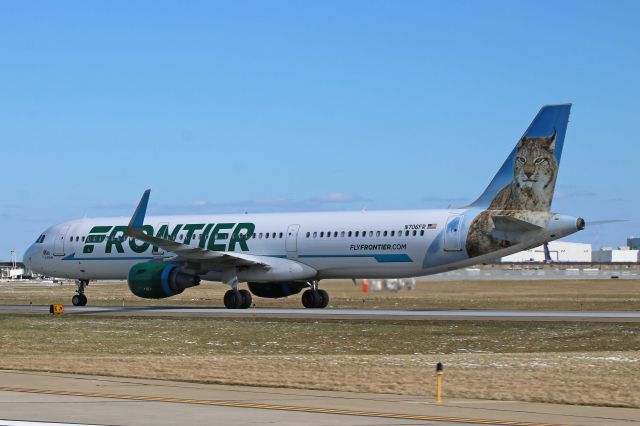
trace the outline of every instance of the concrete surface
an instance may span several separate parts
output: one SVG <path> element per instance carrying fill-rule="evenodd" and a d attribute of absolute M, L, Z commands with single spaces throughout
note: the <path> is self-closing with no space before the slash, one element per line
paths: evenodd
<path fill-rule="evenodd" d="M 103 306 L 99 307 L 86 306 L 82 307 L 64 306 L 64 313 L 69 314 L 124 316 L 203 316 L 220 317 L 318 319 L 362 320 L 366 319 L 387 320 L 459 320 L 566 321 L 611 322 L 640 322 L 640 311 L 605 312 L 601 311 L 508 311 L 486 310 L 379 310 L 353 309 L 251 308 L 244 310 L 231 310 L 223 308 L 138 306 L 134 307 Z M 31 307 L 23 305 L 0 305 L 0 313 L 28 313 L 49 314 L 49 305 L 35 305 Z"/>
<path fill-rule="evenodd" d="M 640 410 L 633 409 L 496 401 L 446 399 L 442 405 L 421 397 L 378 394 L 335 392 L 219 385 L 141 379 L 0 370 L 0 419 L 119 425 L 147 424 L 160 425 L 190 424 L 261 425 L 272 424 L 313 426 L 318 425 L 388 425 L 495 424 L 528 426 L 540 424 L 609 425 L 627 425 L 640 423 Z"/>

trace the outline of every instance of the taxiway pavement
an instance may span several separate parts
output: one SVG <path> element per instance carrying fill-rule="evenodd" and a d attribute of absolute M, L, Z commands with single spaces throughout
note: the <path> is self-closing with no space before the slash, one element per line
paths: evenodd
<path fill-rule="evenodd" d="M 267 318 L 290 319 L 325 319 L 348 320 L 471 320 L 502 321 L 576 321 L 599 322 L 640 322 L 640 311 L 619 311 L 615 312 L 597 311 L 509 311 L 487 310 L 385 310 L 351 309 L 306 309 L 252 308 L 240 310 L 231 310 L 223 308 L 136 306 L 131 307 L 109 306 L 87 306 L 83 307 L 65 306 L 63 311 L 68 314 L 89 315 L 130 316 L 203 316 L 227 318 Z M 0 313 L 24 313 L 49 314 L 49 306 L 41 305 L 0 305 Z"/>
<path fill-rule="evenodd" d="M 15 420 L 118 425 L 144 424 L 163 425 L 188 424 L 263 425 L 275 423 L 285 425 L 393 425 L 494 424 L 518 426 L 530 426 L 543 424 L 614 425 L 630 425 L 640 421 L 640 410 L 633 409 L 498 401 L 445 399 L 444 403 L 438 405 L 429 397 L 381 394 L 319 391 L 205 384 L 141 379 L 0 370 L 0 425 L 5 420 Z"/>

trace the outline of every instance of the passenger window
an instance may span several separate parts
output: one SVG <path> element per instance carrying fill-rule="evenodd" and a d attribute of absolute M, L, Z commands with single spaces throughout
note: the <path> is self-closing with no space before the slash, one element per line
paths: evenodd
<path fill-rule="evenodd" d="M 369 231 L 369 237 L 373 237 L 373 231 Z"/>
<path fill-rule="evenodd" d="M 377 237 L 380 237 L 381 232 L 379 231 L 377 231 L 376 234 Z"/>
<path fill-rule="evenodd" d="M 283 238 L 283 234 L 281 231 L 279 234 L 279 238 Z"/>
<path fill-rule="evenodd" d="M 85 238 L 83 235 L 81 239 L 83 243 L 84 241 L 85 243 Z"/>
<path fill-rule="evenodd" d="M 421 230 L 420 232 L 420 236 L 424 236 L 424 230 Z"/>
<path fill-rule="evenodd" d="M 351 237 L 352 235 L 352 231 L 348 231 L 348 237 Z"/>
<path fill-rule="evenodd" d="M 413 236 L 415 236 L 417 235 L 417 231 L 415 230 L 413 230 L 413 234 L 412 232 Z"/>
<path fill-rule="evenodd" d="M 272 234 L 272 238 L 275 239 L 277 234 L 278 233 L 274 232 Z"/>
<path fill-rule="evenodd" d="M 343 237 L 344 239 L 345 235 L 345 231 L 341 231 L 341 237 Z"/>
<path fill-rule="evenodd" d="M 269 237 L 269 233 L 265 233 L 265 239 L 268 239 Z"/>
<path fill-rule="evenodd" d="M 310 232 L 307 232 L 306 234 L 306 238 L 309 238 L 310 236 Z"/>
<path fill-rule="evenodd" d="M 324 236 L 324 232 L 320 232 L 320 238 L 323 238 Z"/>
<path fill-rule="evenodd" d="M 259 237 L 257 238 L 262 239 L 263 233 L 259 233 Z"/>
<path fill-rule="evenodd" d="M 330 238 L 331 236 L 331 232 L 327 232 L 327 238 Z"/>
<path fill-rule="evenodd" d="M 313 238 L 316 238 L 317 236 L 317 232 L 314 232 L 313 234 Z"/>
<path fill-rule="evenodd" d="M 366 237 L 366 232 L 368 231 L 363 231 L 362 234 L 363 237 Z"/>
<path fill-rule="evenodd" d="M 398 237 L 401 237 L 402 236 L 402 232 L 400 229 L 398 232 Z"/>
<path fill-rule="evenodd" d="M 406 231 L 405 232 L 405 236 L 409 236 L 409 230 L 408 230 Z"/>
<path fill-rule="evenodd" d="M 391 231 L 390 234 L 391 238 L 392 237 L 395 235 L 395 231 Z"/>
<path fill-rule="evenodd" d="M 359 231 L 355 231 L 355 235 L 353 236 L 358 237 L 359 235 Z"/>
<path fill-rule="evenodd" d="M 384 231 L 383 234 L 384 237 L 387 237 L 387 231 Z"/>
<path fill-rule="evenodd" d="M 252 239 L 256 239 L 256 235 L 258 234 L 255 233 L 253 234 L 252 235 Z"/>
<path fill-rule="evenodd" d="M 338 233 L 336 230 L 334 233 L 334 238 L 337 238 L 338 237 Z"/>

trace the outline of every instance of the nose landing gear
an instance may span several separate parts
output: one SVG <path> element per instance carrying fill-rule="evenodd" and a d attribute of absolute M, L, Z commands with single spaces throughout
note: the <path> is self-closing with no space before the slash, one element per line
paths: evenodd
<path fill-rule="evenodd" d="M 85 306 L 87 303 L 87 298 L 84 293 L 86 286 L 88 286 L 89 282 L 88 280 L 76 280 L 75 282 L 77 289 L 77 294 L 72 297 L 72 304 L 75 306 Z"/>

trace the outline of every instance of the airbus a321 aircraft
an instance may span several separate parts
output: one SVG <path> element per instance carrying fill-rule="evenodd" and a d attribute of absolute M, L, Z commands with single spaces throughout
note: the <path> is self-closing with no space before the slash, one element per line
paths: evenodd
<path fill-rule="evenodd" d="M 173 296 L 200 284 L 202 280 L 223 282 L 232 288 L 224 295 L 224 305 L 229 309 L 247 308 L 252 305 L 252 295 L 268 298 L 288 297 L 307 289 L 302 295 L 302 304 L 308 308 L 325 308 L 329 302 L 329 294 L 318 286 L 321 279 L 391 278 L 423 276 L 473 265 L 543 244 L 584 229 L 584 219 L 549 212 L 550 210 L 571 104 L 545 106 L 541 109 L 482 195 L 473 203 L 463 208 L 436 210 L 411 210 L 172 216 L 145 217 L 151 190 L 145 191 L 130 221 L 115 217 L 74 220 L 49 227 L 26 252 L 23 260 L 28 268 L 41 274 L 76 279 L 78 290 L 72 301 L 74 305 L 86 305 L 85 288 L 91 280 L 126 279 L 133 294 L 143 298 L 164 298 Z M 241 282 L 247 282 L 249 291 L 238 287 Z M 470 170 L 458 171 L 469 175 Z"/>

